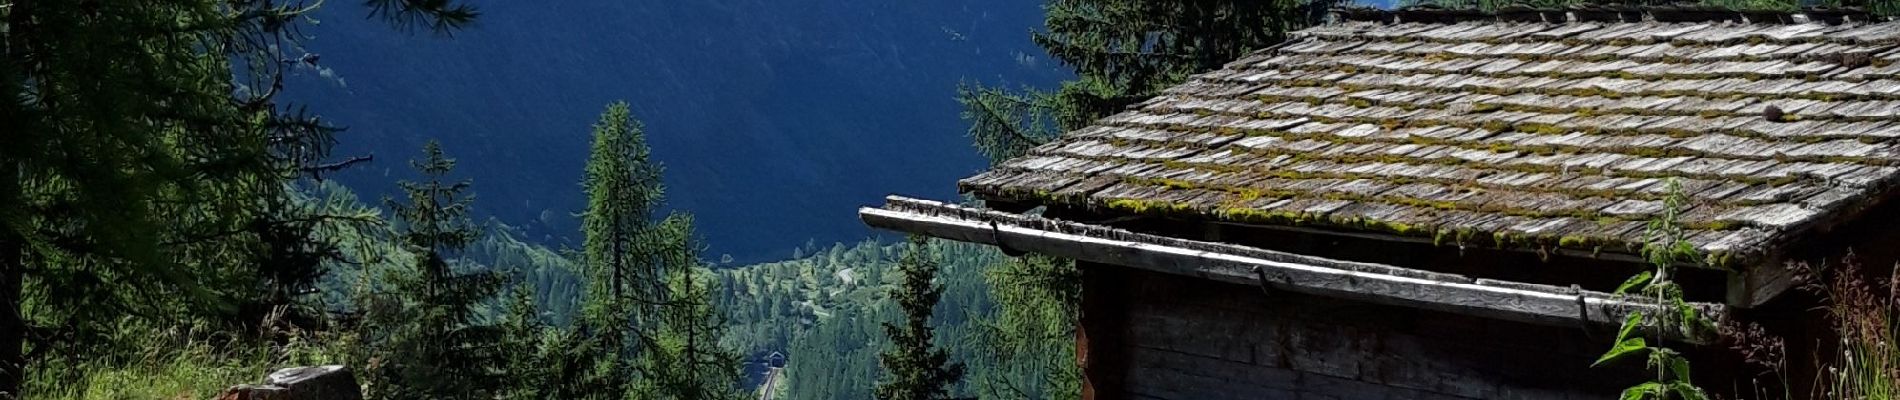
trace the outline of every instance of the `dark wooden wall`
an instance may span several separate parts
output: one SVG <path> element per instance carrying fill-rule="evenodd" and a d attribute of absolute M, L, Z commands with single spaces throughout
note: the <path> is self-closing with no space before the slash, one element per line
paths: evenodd
<path fill-rule="evenodd" d="M 1611 332 L 1529 325 L 1402 308 L 1362 304 L 1283 292 L 1263 293 L 1262 289 L 1104 265 L 1084 265 L 1085 287 L 1079 357 L 1083 358 L 1086 399 L 1613 399 L 1621 388 L 1642 380 L 1639 360 L 1607 368 L 1590 368 L 1590 364 L 1606 348 Z"/>

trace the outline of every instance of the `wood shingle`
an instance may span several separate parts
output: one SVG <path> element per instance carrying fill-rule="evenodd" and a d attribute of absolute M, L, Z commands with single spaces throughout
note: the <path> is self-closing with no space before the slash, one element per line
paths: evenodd
<path fill-rule="evenodd" d="M 1644 222 L 1662 212 L 1669 181 L 1676 181 L 1690 204 L 1682 213 L 1690 241 L 1718 266 L 1762 258 L 1795 236 L 1841 219 L 1888 194 L 1900 172 L 1900 55 L 1900 23 L 1838 23 L 1657 22 L 1657 17 L 1641 22 L 1501 22 L 1497 19 L 1448 23 L 1347 21 L 1295 32 L 1288 43 L 1193 77 L 1156 97 L 959 183 L 964 190 L 989 198 L 1058 203 L 1130 213 L 1197 217 L 1233 222 L 1431 237 L 1461 232 L 1451 240 L 1484 240 L 1506 247 L 1631 252 L 1642 240 Z"/>

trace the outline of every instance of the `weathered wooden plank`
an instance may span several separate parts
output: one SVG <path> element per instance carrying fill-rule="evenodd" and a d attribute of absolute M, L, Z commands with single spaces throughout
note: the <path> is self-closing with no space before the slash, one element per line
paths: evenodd
<path fill-rule="evenodd" d="M 1751 265 L 1729 274 L 1727 297 L 1728 304 L 1735 307 L 1750 308 L 1760 306 L 1774 299 L 1780 294 L 1792 288 L 1795 283 L 1793 272 L 1787 267 L 1776 262 Z"/>

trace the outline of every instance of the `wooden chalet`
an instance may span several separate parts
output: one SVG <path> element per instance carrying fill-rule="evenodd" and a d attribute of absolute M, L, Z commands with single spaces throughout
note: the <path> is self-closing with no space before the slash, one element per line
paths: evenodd
<path fill-rule="evenodd" d="M 1332 23 L 1294 33 L 1287 43 L 1249 55 L 958 184 L 985 208 L 897 197 L 859 214 L 876 227 L 1076 259 L 1085 277 L 1078 346 L 1087 399 L 1353 399 L 1606 398 L 1642 379 L 1641 364 L 1591 368 L 1625 315 L 1648 304 L 1605 293 L 1647 266 L 1639 254 L 1648 222 L 1657 218 L 1672 191 L 1689 200 L 1679 218 L 1702 261 L 1681 266 L 1678 279 L 1709 318 L 1785 319 L 1802 308 L 1784 263 L 1834 257 L 1853 247 L 1871 265 L 1891 265 L 1896 241 L 1894 186 L 1900 167 L 1900 23 L 1875 22 L 1858 12 L 1749 13 L 1704 9 L 1513 10 L 1492 14 L 1442 10 L 1338 11 Z M 1747 380 L 1718 355 L 1698 355 L 1704 384 L 1722 391 Z M 1800 322 L 1782 322 L 1799 346 Z"/>

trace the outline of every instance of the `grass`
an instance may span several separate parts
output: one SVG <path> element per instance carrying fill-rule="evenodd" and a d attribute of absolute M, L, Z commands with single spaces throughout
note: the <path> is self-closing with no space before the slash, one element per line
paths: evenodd
<path fill-rule="evenodd" d="M 1884 274 L 1870 274 L 1851 253 L 1837 266 L 1797 263 L 1790 266 L 1801 280 L 1800 290 L 1823 300 L 1813 311 L 1825 313 L 1833 343 L 1822 343 L 1809 357 L 1819 363 L 1812 377 L 1796 376 L 1789 370 L 1790 358 L 1783 340 L 1769 334 L 1759 326 L 1731 327 L 1725 333 L 1750 364 L 1755 365 L 1775 381 L 1757 384 L 1753 392 L 1742 398 L 1763 399 L 1832 399 L 1887 400 L 1900 398 L 1900 349 L 1895 348 L 1900 311 L 1900 270 L 1886 270 Z M 1794 379 L 1812 379 L 1812 388 L 1805 394 L 1791 388 Z"/>
<path fill-rule="evenodd" d="M 1818 272 L 1804 275 L 1820 278 L 1805 285 L 1804 289 L 1827 299 L 1827 312 L 1834 332 L 1840 339 L 1838 352 L 1818 359 L 1830 360 L 1823 369 L 1817 390 L 1826 390 L 1819 396 L 1829 398 L 1883 400 L 1895 398 L 1900 391 L 1900 351 L 1895 350 L 1895 315 L 1900 306 L 1900 293 L 1894 285 L 1900 277 L 1900 271 L 1890 272 L 1885 282 L 1868 283 L 1858 262 L 1851 254 L 1837 271 L 1810 269 Z"/>
<path fill-rule="evenodd" d="M 78 360 L 46 360 L 29 371 L 22 399 L 85 400 L 211 399 L 224 389 L 237 384 L 260 384 L 269 372 L 284 367 L 341 363 L 340 355 L 349 354 L 343 340 L 320 340 L 299 332 L 272 332 L 266 337 L 278 337 L 281 341 L 262 341 L 255 339 L 237 339 L 196 333 L 204 330 L 189 328 L 152 328 L 127 321 L 121 324 L 115 341 L 122 350 L 101 352 L 106 354 Z"/>
<path fill-rule="evenodd" d="M 223 356 L 204 347 L 175 352 L 150 359 L 119 363 L 80 363 L 73 372 L 83 376 L 76 381 L 47 383 L 44 379 L 60 379 L 55 377 L 36 376 L 25 397 L 29 399 L 86 400 L 153 399 L 208 399 L 216 395 L 219 390 L 234 384 L 260 380 L 263 374 L 261 368 L 254 368 L 241 360 Z"/>

